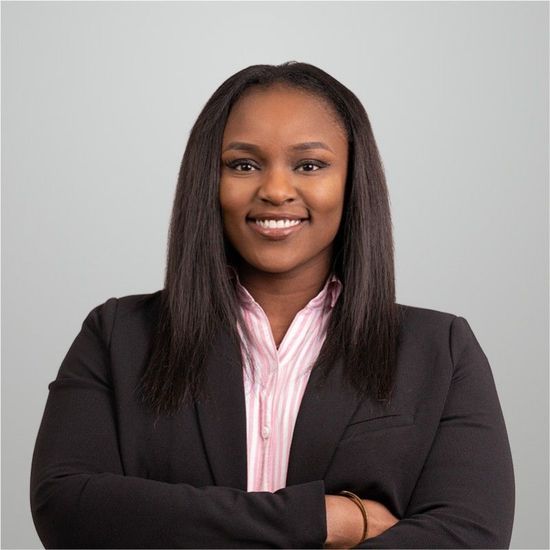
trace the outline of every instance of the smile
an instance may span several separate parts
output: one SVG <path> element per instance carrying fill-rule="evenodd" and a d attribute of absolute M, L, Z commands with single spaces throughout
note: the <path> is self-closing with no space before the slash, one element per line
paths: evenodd
<path fill-rule="evenodd" d="M 296 220 L 282 219 L 278 220 L 272 219 L 265 219 L 263 220 L 255 220 L 257 224 L 264 228 L 287 228 L 299 224 L 301 220 Z"/>
<path fill-rule="evenodd" d="M 304 225 L 310 221 L 306 219 L 302 220 L 290 220 L 286 219 L 276 220 L 254 220 L 248 219 L 247 224 L 258 234 L 265 237 L 270 240 L 282 240 L 295 233 L 301 230 Z"/>

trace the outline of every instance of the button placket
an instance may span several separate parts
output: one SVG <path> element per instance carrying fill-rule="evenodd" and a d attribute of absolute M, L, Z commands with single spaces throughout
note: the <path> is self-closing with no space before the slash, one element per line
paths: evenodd
<path fill-rule="evenodd" d="M 262 466 L 262 484 L 265 490 L 269 490 L 270 471 L 272 460 L 272 446 L 271 442 L 272 426 L 272 416 L 273 402 L 279 369 L 278 356 L 276 352 L 273 356 L 275 367 L 270 370 L 262 395 L 263 405 L 262 409 L 263 415 L 260 425 L 260 434 L 262 438 L 263 455 Z"/>

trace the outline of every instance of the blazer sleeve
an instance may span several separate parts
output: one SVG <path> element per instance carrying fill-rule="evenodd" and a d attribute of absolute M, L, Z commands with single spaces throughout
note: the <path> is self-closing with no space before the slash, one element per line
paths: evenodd
<path fill-rule="evenodd" d="M 515 486 L 512 459 L 506 428 L 493 377 L 488 361 L 467 321 L 461 317 L 455 317 L 450 327 L 450 352 L 453 359 L 453 374 L 436 436 L 403 518 L 391 528 L 380 535 L 367 540 L 358 548 L 509 548 L 513 523 L 515 503 Z"/>
<path fill-rule="evenodd" d="M 171 483 L 124 475 L 118 447 L 117 429 L 114 417 L 114 394 L 109 375 L 108 335 L 116 307 L 116 299 L 111 299 L 89 313 L 63 361 L 56 380 L 49 384 L 49 393 L 35 445 L 32 461 L 30 490 L 31 512 L 37 532 L 45 548 L 291 548 L 322 547 L 326 538 L 325 486 L 322 480 L 287 487 L 276 492 L 248 492 L 229 487 L 211 486 L 197 487 L 182 483 Z"/>

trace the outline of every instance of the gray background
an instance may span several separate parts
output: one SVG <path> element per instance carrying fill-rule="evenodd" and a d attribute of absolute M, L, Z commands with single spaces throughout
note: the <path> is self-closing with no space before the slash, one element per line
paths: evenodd
<path fill-rule="evenodd" d="M 41 548 L 30 514 L 29 483 L 31 454 L 47 396 L 47 388 L 89 310 L 110 297 L 152 292 L 162 287 L 169 216 L 180 162 L 191 125 L 211 93 L 229 75 L 251 64 L 300 60 L 319 65 L 354 91 L 366 106 L 383 158 L 390 190 L 395 233 L 398 302 L 460 314 L 469 321 L 492 366 L 510 436 L 517 482 L 516 518 L 512 544 L 514 548 L 548 548 L 548 3 L 539 2 L 350 2 L 207 2 L 203 3 L 95 2 L 2 2 L 2 326 L 2 546 L 6 548 Z"/>

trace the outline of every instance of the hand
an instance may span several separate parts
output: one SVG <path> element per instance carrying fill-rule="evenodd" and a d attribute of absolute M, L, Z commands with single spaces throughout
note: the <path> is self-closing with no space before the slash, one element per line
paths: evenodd
<path fill-rule="evenodd" d="M 356 503 L 346 497 L 338 495 L 325 495 L 327 522 L 327 537 L 324 548 L 352 548 L 360 543 L 363 532 L 363 517 Z M 379 535 L 397 523 L 398 519 L 382 504 L 374 500 L 362 499 L 368 516 L 368 529 L 367 538 L 371 538 Z"/>

